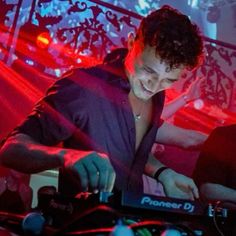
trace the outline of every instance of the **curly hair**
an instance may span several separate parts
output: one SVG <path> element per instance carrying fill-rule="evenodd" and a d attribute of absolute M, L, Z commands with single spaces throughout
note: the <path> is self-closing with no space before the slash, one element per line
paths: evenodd
<path fill-rule="evenodd" d="M 203 60 L 203 42 L 198 26 L 190 21 L 188 17 L 184 15 L 175 9 L 167 5 L 166 5 L 161 8 L 151 13 L 147 17 L 143 18 L 138 29 L 137 33 L 136 38 L 142 38 L 144 45 L 148 45 L 156 48 L 156 54 L 165 62 L 170 65 L 170 68 L 175 68 L 183 65 L 190 69 L 197 67 Z"/>

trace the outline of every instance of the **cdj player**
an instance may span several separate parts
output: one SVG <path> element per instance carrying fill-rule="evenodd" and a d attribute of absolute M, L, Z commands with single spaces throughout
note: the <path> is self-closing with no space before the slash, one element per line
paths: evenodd
<path fill-rule="evenodd" d="M 191 201 L 187 200 L 163 197 L 146 194 L 139 194 L 131 192 L 122 192 L 115 193 L 101 192 L 98 194 L 81 194 L 75 198 L 71 198 L 62 196 L 58 193 L 50 194 L 43 192 L 39 195 L 39 198 L 37 210 L 43 213 L 45 220 L 45 225 L 48 233 L 67 235 L 112 235 L 111 233 L 118 221 L 131 228 L 136 235 L 144 236 L 147 235 L 151 236 L 160 235 L 167 230 L 171 229 L 175 229 L 182 235 L 218 235 L 218 229 L 224 227 L 231 227 L 228 223 L 230 216 L 228 209 L 219 207 L 216 209 L 213 204 L 205 204 L 199 201 Z M 142 230 L 149 232 L 143 235 Z M 47 232 L 44 230 L 44 235 Z M 216 223 L 218 228 L 215 227 Z"/>
<path fill-rule="evenodd" d="M 115 193 L 102 192 L 95 194 L 83 193 L 74 198 L 63 196 L 59 193 L 55 191 L 47 191 L 50 189 L 44 188 L 39 192 L 38 201 L 38 206 L 31 212 L 23 216 L 13 217 L 10 221 L 6 221 L 7 215 L 0 214 L 0 219 L 1 225 L 18 231 L 19 235 L 67 235 L 128 236 L 136 235 L 139 236 L 166 236 L 195 235 L 200 236 L 235 235 L 234 230 L 235 215 L 228 209 L 216 204 L 205 204 L 199 201 L 191 201 L 187 200 L 163 197 L 146 194 L 137 194 L 130 192 L 123 192 Z M 12 227 L 13 223 L 18 219 L 20 227 Z"/>

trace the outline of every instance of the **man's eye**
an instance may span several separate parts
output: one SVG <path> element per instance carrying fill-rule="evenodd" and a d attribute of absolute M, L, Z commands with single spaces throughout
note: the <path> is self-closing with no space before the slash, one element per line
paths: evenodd
<path fill-rule="evenodd" d="M 177 81 L 172 79 L 170 79 L 165 80 L 169 83 L 173 83 Z"/>
<path fill-rule="evenodd" d="M 142 68 L 147 72 L 152 74 L 155 73 L 153 70 L 146 67 Z"/>

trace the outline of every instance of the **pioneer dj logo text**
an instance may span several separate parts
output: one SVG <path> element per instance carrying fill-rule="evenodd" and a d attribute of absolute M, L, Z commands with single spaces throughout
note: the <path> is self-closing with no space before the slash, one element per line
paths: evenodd
<path fill-rule="evenodd" d="M 182 203 L 170 202 L 166 200 L 167 201 L 161 200 L 154 200 L 150 197 L 146 196 L 141 198 L 141 205 L 146 206 L 156 207 L 161 208 L 159 207 L 163 208 L 177 210 L 183 210 L 190 213 L 194 211 L 194 205 L 189 202 Z"/>

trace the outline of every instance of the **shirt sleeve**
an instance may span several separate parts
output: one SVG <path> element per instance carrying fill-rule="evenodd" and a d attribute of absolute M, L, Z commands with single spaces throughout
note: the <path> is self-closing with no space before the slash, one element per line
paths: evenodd
<path fill-rule="evenodd" d="M 48 91 L 46 96 L 41 100 L 37 103 L 31 114 L 24 120 L 22 124 L 13 131 L 12 135 L 18 133 L 22 133 L 26 134 L 30 136 L 36 141 L 43 144 L 48 146 L 55 145 L 69 138 L 73 133 L 75 129 L 72 118 L 72 114 L 69 108 L 69 104 L 73 99 L 74 93 L 72 87 L 72 82 L 67 79 L 61 79 L 56 82 Z"/>

